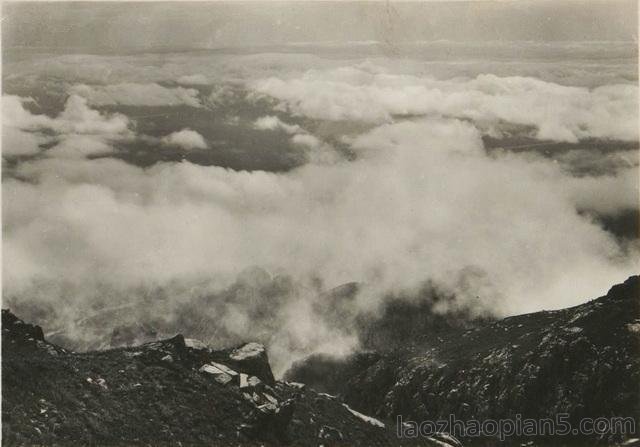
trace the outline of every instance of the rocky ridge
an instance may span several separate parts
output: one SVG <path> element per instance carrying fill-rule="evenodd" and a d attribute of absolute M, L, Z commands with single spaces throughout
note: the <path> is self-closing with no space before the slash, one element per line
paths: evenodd
<path fill-rule="evenodd" d="M 640 426 L 640 278 L 635 276 L 610 289 L 607 295 L 572 308 L 514 316 L 483 326 L 451 333 L 441 339 L 433 339 L 430 347 L 418 351 L 414 349 L 358 352 L 345 360 L 316 355 L 296 364 L 285 376 L 289 380 L 303 381 L 318 389 L 338 395 L 356 410 L 384 419 L 399 417 L 418 421 L 447 419 L 451 414 L 460 420 L 480 420 L 522 417 L 540 419 L 563 413 L 570 415 L 570 423 L 575 427 L 583 418 L 612 417 L 633 417 L 636 428 Z M 616 445 L 629 439 L 633 434 L 570 436 L 561 441 L 585 445 L 595 444 Z M 535 445 L 560 445 L 557 439 L 538 438 Z M 498 442 L 490 437 L 484 440 L 462 438 L 466 445 L 485 442 Z M 511 443 L 533 442 L 531 438 L 515 439 Z"/>
<path fill-rule="evenodd" d="M 24 322 L 7 310 L 2 310 L 2 437 L 4 445 L 206 445 L 210 446 L 243 445 L 317 445 L 379 446 L 396 444 L 394 426 L 354 410 L 337 397 L 316 391 L 300 383 L 275 381 L 264 345 L 249 343 L 223 350 L 213 350 L 200 341 L 185 338 L 181 335 L 132 347 L 82 353 L 72 352 L 46 341 L 41 328 Z M 436 437 L 423 441 L 428 445 L 451 446 Z"/>

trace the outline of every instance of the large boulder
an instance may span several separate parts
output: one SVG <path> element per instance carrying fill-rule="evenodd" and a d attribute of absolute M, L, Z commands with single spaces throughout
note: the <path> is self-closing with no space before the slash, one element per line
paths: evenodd
<path fill-rule="evenodd" d="M 251 342 L 243 345 L 232 350 L 229 356 L 229 364 L 237 370 L 257 377 L 269 385 L 275 384 L 275 379 L 272 372 L 265 347 L 259 343 Z"/>

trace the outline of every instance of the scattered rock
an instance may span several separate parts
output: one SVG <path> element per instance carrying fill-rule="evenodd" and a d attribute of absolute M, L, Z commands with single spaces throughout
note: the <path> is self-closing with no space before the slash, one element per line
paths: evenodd
<path fill-rule="evenodd" d="M 292 420 L 295 408 L 295 404 L 293 399 L 289 399 L 279 404 L 275 404 L 271 403 L 259 406 L 252 412 L 249 425 L 252 429 L 247 431 L 250 437 L 280 443 L 288 441 L 288 428 Z"/>
<path fill-rule="evenodd" d="M 235 349 L 230 353 L 229 358 L 233 363 L 234 367 L 243 372 L 257 377 L 268 384 L 271 385 L 275 384 L 275 379 L 270 367 L 267 355 L 266 350 L 262 344 L 252 342 L 241 346 Z"/>
<path fill-rule="evenodd" d="M 106 380 L 102 378 L 93 379 L 89 377 L 85 380 L 89 383 L 97 386 L 105 390 L 108 390 L 107 383 L 106 385 Z"/>
<path fill-rule="evenodd" d="M 432 436 L 432 437 L 436 440 L 443 443 L 447 446 L 456 447 L 463 447 L 462 443 L 456 438 L 452 435 L 447 433 L 437 433 Z"/>
<path fill-rule="evenodd" d="M 239 385 L 241 389 L 252 389 L 261 388 L 262 382 L 260 379 L 254 376 L 250 376 L 244 373 L 240 373 L 240 378 Z"/>
<path fill-rule="evenodd" d="M 640 322 L 633 322 L 635 323 L 630 323 L 626 325 L 626 326 L 628 330 L 629 331 L 633 333 L 640 333 Z"/>
<path fill-rule="evenodd" d="M 329 441 L 343 441 L 343 435 L 341 431 L 331 426 L 323 425 L 320 429 L 318 434 L 318 438 Z"/>
<path fill-rule="evenodd" d="M 185 346 L 188 348 L 198 350 L 209 350 L 209 348 L 206 344 L 201 341 L 196 339 L 186 338 L 185 339 Z"/>
<path fill-rule="evenodd" d="M 344 407 L 352 414 L 367 423 L 377 427 L 384 428 L 385 428 L 385 424 L 379 420 L 369 416 L 367 416 L 350 408 L 347 404 L 343 404 Z"/>
<path fill-rule="evenodd" d="M 237 374 L 239 373 L 223 364 L 211 361 L 210 364 L 214 367 L 223 372 L 233 377 L 235 377 L 239 375 Z"/>
<path fill-rule="evenodd" d="M 200 368 L 199 372 L 204 372 L 208 374 L 211 374 L 216 381 L 224 385 L 228 384 L 234 380 L 234 376 L 231 375 L 216 366 L 209 364 L 205 364 Z M 237 378 L 237 372 L 235 376 Z"/>

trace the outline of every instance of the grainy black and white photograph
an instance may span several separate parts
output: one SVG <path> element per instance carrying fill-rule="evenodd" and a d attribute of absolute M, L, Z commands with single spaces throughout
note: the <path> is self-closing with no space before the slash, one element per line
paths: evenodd
<path fill-rule="evenodd" d="M 69 2 L 4 1 L 1 7 L 2 132 L 2 446 L 319 446 L 525 447 L 640 446 L 640 306 L 638 8 L 637 0 L 263 1 Z"/>

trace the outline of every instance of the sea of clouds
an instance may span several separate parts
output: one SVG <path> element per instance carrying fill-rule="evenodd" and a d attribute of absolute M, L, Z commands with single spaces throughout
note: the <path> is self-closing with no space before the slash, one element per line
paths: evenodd
<path fill-rule="evenodd" d="M 70 55 L 39 57 L 7 64 L 4 82 L 61 96 L 62 109 L 46 114 L 37 111 L 37 100 L 25 94 L 3 95 L 3 293 L 8 304 L 28 312 L 45 325 L 66 329 L 70 336 L 89 341 L 96 333 L 77 323 L 92 312 L 116 306 L 139 307 L 127 315 L 171 321 L 181 308 L 197 302 L 213 329 L 199 333 L 213 343 L 256 338 L 267 342 L 280 372 L 291 360 L 314 351 L 345 353 L 357 345 L 350 327 L 336 329 L 317 311 L 320 292 L 353 280 L 363 284 L 352 312 L 375 312 L 388 294 L 399 291 L 409 295 L 427 280 L 457 295 L 456 305 L 478 307 L 497 316 L 569 306 L 599 295 L 638 270 L 638 241 L 623 241 L 603 229 L 596 216 L 612 216 L 638 208 L 637 154 L 633 150 L 615 154 L 626 160 L 611 172 L 577 176 L 557 161 L 528 152 L 486 151 L 482 136 L 500 138 L 518 132 L 530 140 L 575 143 L 590 139 L 638 142 L 638 90 L 630 61 L 605 59 L 569 60 L 552 64 L 496 60 L 453 62 L 381 57 L 362 59 L 331 58 L 308 54 L 206 55 L 198 54 L 111 56 Z M 122 142 L 144 142 L 186 150 L 215 150 L 198 132 L 187 128 L 158 137 L 138 133 L 136 119 L 118 106 L 165 107 L 187 106 L 222 115 L 239 95 L 246 107 L 267 100 L 271 112 L 245 123 L 230 111 L 229 121 L 265 132 L 282 132 L 307 155 L 307 163 L 285 172 L 234 170 L 182 161 L 140 167 L 117 158 Z M 590 157 L 577 150 L 572 158 Z"/>

